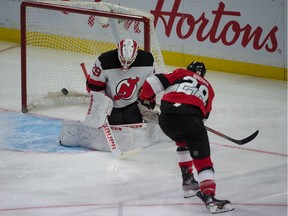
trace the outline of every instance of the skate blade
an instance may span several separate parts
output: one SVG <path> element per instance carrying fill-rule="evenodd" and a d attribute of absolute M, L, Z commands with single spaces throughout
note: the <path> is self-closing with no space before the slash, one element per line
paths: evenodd
<path fill-rule="evenodd" d="M 214 214 L 222 213 L 232 211 L 234 210 L 233 205 L 232 207 L 231 203 L 229 203 L 225 205 L 221 208 L 217 208 L 220 207 L 216 205 L 212 206 L 209 207 L 210 212 Z"/>
<path fill-rule="evenodd" d="M 196 196 L 197 191 L 189 190 L 190 191 L 185 191 L 183 192 L 183 196 L 184 198 L 188 198 Z"/>

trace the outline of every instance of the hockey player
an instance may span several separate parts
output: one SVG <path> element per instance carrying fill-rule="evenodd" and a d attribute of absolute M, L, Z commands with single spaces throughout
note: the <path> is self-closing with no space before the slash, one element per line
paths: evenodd
<path fill-rule="evenodd" d="M 212 161 L 210 155 L 210 149 L 208 135 L 203 121 L 208 118 L 212 108 L 212 103 L 214 96 L 214 91 L 210 83 L 204 78 L 206 71 L 205 65 L 200 62 L 194 61 L 185 69 L 180 68 L 166 74 L 157 74 L 153 77 L 149 77 L 144 83 L 140 96 L 140 100 L 149 107 L 150 101 L 153 101 L 154 95 L 162 91 L 165 91 L 161 100 L 159 122 L 160 126 L 166 135 L 176 142 L 177 148 L 178 162 L 182 172 L 183 186 L 184 191 L 190 189 L 196 191 L 198 185 L 192 173 L 192 163 L 197 170 L 200 189 L 196 194 L 205 204 L 208 210 L 213 213 L 219 213 L 233 210 L 234 209 L 228 200 L 219 200 L 215 198 L 216 188 L 216 184 L 214 180 L 214 170 Z"/>
<path fill-rule="evenodd" d="M 139 92 L 146 78 L 155 74 L 154 59 L 151 53 L 139 49 L 137 44 L 134 40 L 128 39 L 123 39 L 118 43 L 117 48 L 102 54 L 97 58 L 94 67 L 87 76 L 86 86 L 91 98 L 87 114 L 84 122 L 67 120 L 63 122 L 60 137 L 60 143 L 65 146 L 82 147 L 104 151 L 111 151 L 101 128 L 108 115 L 108 122 L 113 126 L 112 130 L 121 151 L 127 151 L 137 148 L 144 148 L 162 141 L 172 141 L 162 131 L 158 124 L 154 119 L 158 118 L 156 114 L 153 116 L 138 102 Z M 104 101 L 107 96 L 112 100 L 111 104 L 105 104 Z M 150 122 L 146 121 L 149 117 Z"/>
<path fill-rule="evenodd" d="M 103 93 L 113 100 L 113 109 L 108 119 L 110 124 L 113 125 L 137 123 L 141 123 L 143 119 L 137 104 L 137 101 L 139 96 L 139 92 L 145 80 L 148 76 L 152 76 L 155 72 L 154 61 L 153 55 L 149 52 L 138 49 L 138 45 L 136 41 L 129 39 L 123 39 L 117 44 L 118 48 L 102 54 L 97 58 L 94 66 L 91 72 L 88 76 L 86 86 L 88 92 L 94 91 Z"/>

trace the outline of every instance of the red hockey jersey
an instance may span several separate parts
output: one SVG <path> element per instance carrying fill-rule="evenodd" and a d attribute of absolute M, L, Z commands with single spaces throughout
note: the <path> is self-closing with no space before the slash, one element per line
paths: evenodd
<path fill-rule="evenodd" d="M 200 76 L 195 73 L 185 69 L 179 68 L 170 73 L 155 74 L 155 76 L 147 78 L 143 86 L 141 93 L 140 98 L 144 100 L 148 100 L 151 96 L 160 92 L 164 90 L 163 96 L 161 100 L 167 101 L 173 103 L 186 104 L 195 106 L 200 108 L 202 112 L 204 117 L 211 111 L 212 107 L 212 103 L 214 96 L 214 91 L 212 87 L 208 81 L 204 78 Z"/>

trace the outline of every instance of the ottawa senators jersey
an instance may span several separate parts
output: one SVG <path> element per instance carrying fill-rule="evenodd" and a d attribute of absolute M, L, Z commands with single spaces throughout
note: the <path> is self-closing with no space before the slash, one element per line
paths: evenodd
<path fill-rule="evenodd" d="M 114 108 L 121 108 L 129 105 L 135 102 L 138 98 L 139 91 L 141 88 L 145 80 L 148 76 L 152 76 L 155 72 L 154 61 L 153 55 L 149 52 L 138 50 L 137 56 L 135 60 L 131 65 L 128 71 L 123 71 L 121 64 L 118 57 L 117 49 L 102 54 L 97 58 L 94 66 L 88 77 L 87 81 L 86 86 L 88 92 L 93 91 L 101 91 L 106 93 L 114 102 Z"/>
<path fill-rule="evenodd" d="M 173 103 L 186 104 L 195 106 L 200 108 L 202 112 L 204 117 L 211 111 L 212 107 L 212 103 L 214 96 L 214 91 L 212 87 L 208 81 L 204 78 L 200 76 L 195 73 L 185 69 L 180 68 L 175 70 L 171 73 L 167 73 L 157 74 L 155 76 L 147 78 L 143 86 L 140 98 L 147 101 L 150 97 L 154 94 L 164 91 L 163 96 L 161 100 Z"/>

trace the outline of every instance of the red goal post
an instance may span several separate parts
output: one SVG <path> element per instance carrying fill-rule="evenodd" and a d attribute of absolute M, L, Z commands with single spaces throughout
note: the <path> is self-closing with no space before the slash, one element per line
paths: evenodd
<path fill-rule="evenodd" d="M 34 1 L 22 1 L 20 14 L 21 18 L 21 84 L 22 112 L 26 113 L 29 110 L 35 107 L 48 106 L 54 106 L 60 104 L 89 103 L 85 85 L 86 81 L 83 75 L 83 65 L 87 71 L 92 67 L 96 57 L 102 53 L 115 48 L 118 41 L 123 38 L 130 38 L 136 40 L 142 49 L 152 52 L 155 59 L 156 67 L 156 72 L 165 72 L 166 69 L 158 42 L 154 27 L 154 17 L 150 13 L 133 8 L 124 7 L 114 4 L 101 2 L 61 1 Z M 60 92 L 64 88 L 68 89 L 69 94 L 65 95 Z"/>

